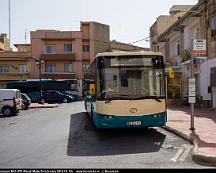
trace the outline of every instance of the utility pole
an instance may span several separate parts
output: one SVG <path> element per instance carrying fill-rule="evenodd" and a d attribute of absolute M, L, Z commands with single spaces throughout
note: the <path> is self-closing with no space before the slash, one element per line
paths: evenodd
<path fill-rule="evenodd" d="M 11 48 L 11 11 L 10 4 L 10 0 L 9 1 L 9 5 L 8 3 L 9 7 L 9 45 Z"/>
<path fill-rule="evenodd" d="M 27 41 L 27 29 L 25 29 L 25 37 L 24 35 L 25 41 L 25 45 Z"/>

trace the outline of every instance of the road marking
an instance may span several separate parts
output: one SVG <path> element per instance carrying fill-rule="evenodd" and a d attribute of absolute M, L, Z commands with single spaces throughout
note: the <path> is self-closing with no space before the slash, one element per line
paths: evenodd
<path fill-rule="evenodd" d="M 181 162 L 185 161 L 185 160 L 187 157 L 191 149 L 191 146 L 187 145 L 183 145 L 177 152 L 173 158 L 170 160 L 172 161 L 176 163 L 176 162 L 181 161 Z"/>
<path fill-rule="evenodd" d="M 177 162 L 179 158 L 184 151 L 184 148 L 180 148 L 176 154 L 171 160 L 171 161 L 176 162 Z"/>
<path fill-rule="evenodd" d="M 185 161 L 185 160 L 187 157 L 191 149 L 191 146 L 187 145 L 184 145 L 185 149 L 179 160 L 180 161 Z"/>

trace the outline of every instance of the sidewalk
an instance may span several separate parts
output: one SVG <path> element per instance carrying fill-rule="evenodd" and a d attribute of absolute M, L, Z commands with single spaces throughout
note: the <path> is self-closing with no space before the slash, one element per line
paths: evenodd
<path fill-rule="evenodd" d="M 33 109 L 42 108 L 54 108 L 59 106 L 59 104 L 50 104 L 44 103 L 46 104 L 31 103 L 31 106 L 30 104 L 29 109 Z"/>
<path fill-rule="evenodd" d="M 196 131 L 192 132 L 193 131 L 189 130 L 191 125 L 191 108 L 189 107 L 169 107 L 168 110 L 168 120 L 167 125 L 165 129 L 174 133 L 190 141 L 194 144 L 193 152 L 193 156 L 192 156 L 194 161 L 201 164 L 208 165 L 216 166 L 216 110 L 204 108 L 196 108 L 195 111 L 195 122 L 194 122 Z"/>

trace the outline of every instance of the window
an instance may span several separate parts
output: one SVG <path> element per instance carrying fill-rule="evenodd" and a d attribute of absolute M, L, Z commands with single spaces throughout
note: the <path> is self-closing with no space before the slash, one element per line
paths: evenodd
<path fill-rule="evenodd" d="M 51 54 L 55 53 L 55 45 L 45 45 L 45 52 L 49 54 Z"/>
<path fill-rule="evenodd" d="M 64 51 L 67 52 L 72 52 L 72 44 L 64 44 Z"/>
<path fill-rule="evenodd" d="M 9 72 L 10 66 L 11 65 L 5 64 L 0 64 L 0 72 Z"/>
<path fill-rule="evenodd" d="M 19 67 L 19 72 L 23 73 L 27 72 L 27 65 L 25 64 L 20 64 Z"/>
<path fill-rule="evenodd" d="M 178 39 L 177 46 L 177 54 L 179 57 L 180 53 L 180 41 Z"/>
<path fill-rule="evenodd" d="M 211 33 L 212 41 L 216 41 L 216 16 L 214 16 L 211 20 Z"/>
<path fill-rule="evenodd" d="M 56 71 L 56 64 L 46 64 L 45 67 L 45 72 L 50 72 L 48 73 L 52 72 L 51 73 Z"/>
<path fill-rule="evenodd" d="M 71 73 L 72 71 L 72 64 L 64 64 L 64 72 L 67 73 Z"/>
<path fill-rule="evenodd" d="M 89 52 L 90 48 L 89 49 L 89 45 L 83 45 L 83 49 L 82 47 L 83 51 L 84 52 Z"/>
<path fill-rule="evenodd" d="M 22 48 L 18 48 L 18 52 L 27 52 L 28 51 L 27 48 L 21 47 Z"/>

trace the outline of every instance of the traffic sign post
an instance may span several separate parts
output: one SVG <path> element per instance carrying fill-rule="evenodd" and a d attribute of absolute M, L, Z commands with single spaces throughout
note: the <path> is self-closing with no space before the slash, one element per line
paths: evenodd
<path fill-rule="evenodd" d="M 188 97 L 189 97 L 188 100 L 191 105 L 192 112 L 191 117 L 191 126 L 190 130 L 195 130 L 194 125 L 194 105 L 196 102 L 196 82 L 195 78 L 190 78 L 188 84 L 189 82 L 188 90 L 188 94 L 189 92 Z"/>
<path fill-rule="evenodd" d="M 201 59 L 206 58 L 207 53 L 206 46 L 206 40 L 204 39 L 193 39 L 192 42 L 192 47 L 191 64 L 191 78 L 189 79 L 188 86 L 188 100 L 191 105 L 191 126 L 190 130 L 195 130 L 194 123 L 194 105 L 196 102 L 196 82 L 194 74 L 194 59 L 196 58 Z"/>

